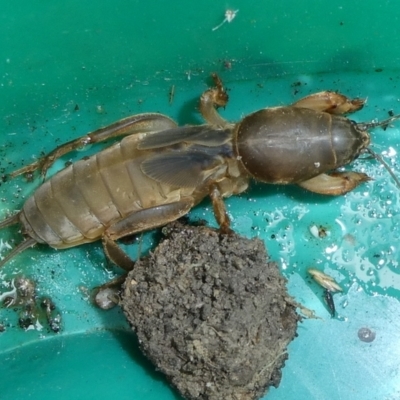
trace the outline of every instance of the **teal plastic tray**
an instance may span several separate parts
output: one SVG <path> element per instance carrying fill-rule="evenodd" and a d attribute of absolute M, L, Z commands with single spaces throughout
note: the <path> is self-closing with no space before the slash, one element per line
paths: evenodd
<path fill-rule="evenodd" d="M 400 71 L 397 66 L 400 44 L 396 41 L 399 9 L 390 3 L 336 4 L 284 1 L 279 4 L 255 4 L 239 0 L 227 7 L 237 12 L 235 18 L 214 30 L 224 19 L 227 5 L 209 0 L 188 7 L 176 2 L 103 1 L 95 4 L 74 0 L 37 5 L 27 1 L 2 5 L 0 31 L 4 43 L 0 51 L 0 113 L 2 124 L 0 135 L 0 173 L 8 173 L 64 142 L 132 114 L 149 111 L 165 113 L 182 124 L 202 122 L 196 109 L 198 98 L 208 85 L 210 72 L 218 72 L 229 89 L 230 102 L 222 114 L 232 122 L 262 107 L 288 104 L 319 90 L 337 90 L 349 96 L 369 98 L 365 108 L 351 117 L 360 122 L 387 118 L 389 110 L 400 114 Z M 280 263 L 283 275 L 287 277 L 289 292 L 303 305 L 314 310 L 321 319 L 305 320 L 299 327 L 298 336 L 291 344 L 280 388 L 271 389 L 266 399 L 319 399 L 390 400 L 400 398 L 400 348 L 399 189 L 378 162 L 363 159 L 350 166 L 375 178 L 344 197 L 332 198 L 311 194 L 298 188 L 253 184 L 247 193 L 226 200 L 234 229 L 245 236 L 263 238 L 272 258 Z M 24 331 L 16 327 L 17 315 L 13 309 L 0 309 L 0 322 L 12 325 L 0 334 L 0 383 L 1 399 L 84 399 L 115 397 L 122 399 L 177 399 L 181 398 L 141 355 L 135 338 L 119 309 L 104 312 L 93 307 L 88 295 L 91 288 L 113 277 L 118 272 L 107 265 L 100 244 L 93 244 L 59 252 L 42 246 L 24 252 L 0 271 L 0 292 L 10 290 L 5 284 L 21 273 L 37 281 L 39 295 L 50 295 L 62 313 L 63 329 L 59 335 L 36 329 Z M 387 128 L 372 131 L 372 148 L 384 157 L 399 177 L 400 121 Z M 40 181 L 29 183 L 20 178 L 0 183 L 1 219 L 21 206 Z M 335 277 L 345 291 L 334 296 L 339 316 L 332 320 L 323 302 L 321 289 L 307 277 L 306 268 L 316 267 Z M 192 219 L 201 218 L 215 224 L 208 199 L 189 213 Z M 155 233 L 146 233 L 141 246 L 133 245 L 128 249 L 134 257 L 154 245 Z M 20 240 L 17 229 L 0 231 L 0 243 Z M 370 328 L 376 335 L 372 343 L 359 340 L 359 329 Z M 313 225 L 326 227 L 329 236 L 316 239 L 309 231 Z M 70 160 L 69 155 L 56 164 L 51 174 Z M 87 152 L 99 151 L 100 146 L 92 146 Z M 73 159 L 89 154 L 78 152 Z"/>

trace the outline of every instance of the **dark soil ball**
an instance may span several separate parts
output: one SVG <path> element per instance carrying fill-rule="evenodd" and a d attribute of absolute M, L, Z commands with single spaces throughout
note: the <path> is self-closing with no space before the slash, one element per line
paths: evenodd
<path fill-rule="evenodd" d="M 257 399 L 264 394 L 268 386 L 278 386 L 281 378 L 281 369 L 288 356 L 286 350 L 288 343 L 295 337 L 299 317 L 296 313 L 296 305 L 286 291 L 285 280 L 280 274 L 276 263 L 268 262 L 264 244 L 258 239 L 248 239 L 235 235 L 221 235 L 216 231 L 206 227 L 191 227 L 175 223 L 163 229 L 166 237 L 150 256 L 139 261 L 126 279 L 122 300 L 122 307 L 132 327 L 137 334 L 143 352 L 168 378 L 186 399 L 233 400 Z"/>

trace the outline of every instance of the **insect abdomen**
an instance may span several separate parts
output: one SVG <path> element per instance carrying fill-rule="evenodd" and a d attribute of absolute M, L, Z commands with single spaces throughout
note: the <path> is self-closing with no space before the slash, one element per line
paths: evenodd
<path fill-rule="evenodd" d="M 121 142 L 87 159 L 78 161 L 58 173 L 46 182 L 26 201 L 21 214 L 21 220 L 27 233 L 39 241 L 46 243 L 55 248 L 66 248 L 93 241 L 98 240 L 109 225 L 127 215 L 152 205 L 166 202 L 165 188 L 144 175 L 140 169 L 140 152 L 136 150 L 127 150 Z"/>

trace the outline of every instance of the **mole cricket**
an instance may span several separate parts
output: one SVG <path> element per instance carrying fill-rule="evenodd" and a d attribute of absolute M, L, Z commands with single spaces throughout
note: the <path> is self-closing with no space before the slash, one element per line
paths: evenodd
<path fill-rule="evenodd" d="M 156 113 L 147 113 L 130 116 L 58 147 L 37 161 L 10 174 L 11 177 L 39 171 L 43 178 L 54 161 L 63 155 L 87 144 L 97 143 L 113 138 L 121 138 L 118 142 L 91 156 L 71 164 L 47 180 L 28 198 L 20 211 L 0 222 L 0 229 L 19 223 L 25 239 L 0 261 L 0 267 L 24 250 L 38 243 L 46 244 L 56 249 L 63 249 L 101 240 L 108 259 L 125 270 L 131 270 L 135 262 L 121 249 L 116 240 L 164 225 L 183 216 L 206 197 L 210 196 L 215 216 L 222 233 L 230 233 L 230 223 L 222 198 L 244 192 L 252 179 L 269 184 L 295 184 L 309 191 L 329 195 L 342 195 L 371 179 L 367 174 L 351 171 L 336 171 L 363 154 L 371 155 L 383 164 L 400 188 L 400 182 L 383 159 L 369 148 L 370 138 L 369 129 L 386 125 L 400 118 L 395 115 L 381 122 L 357 123 L 343 115 L 362 109 L 365 101 L 361 99 L 350 99 L 340 93 L 325 91 L 309 95 L 290 105 L 265 108 L 247 115 L 237 123 L 227 122 L 217 111 L 218 107 L 224 107 L 228 101 L 228 96 L 219 77 L 213 73 L 215 87 L 208 89 L 201 95 L 199 108 L 206 124 L 179 126 L 167 116 Z"/>

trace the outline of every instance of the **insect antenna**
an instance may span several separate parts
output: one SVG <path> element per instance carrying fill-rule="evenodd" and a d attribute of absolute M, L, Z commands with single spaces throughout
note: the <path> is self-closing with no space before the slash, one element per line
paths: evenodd
<path fill-rule="evenodd" d="M 365 151 L 367 152 L 374 158 L 379 162 L 380 162 L 385 169 L 386 169 L 393 179 L 398 187 L 399 189 L 400 187 L 400 181 L 398 177 L 396 176 L 391 168 L 383 158 L 384 157 L 382 157 L 369 148 L 366 148 Z"/>
<path fill-rule="evenodd" d="M 27 238 L 29 239 L 26 239 L 18 245 L 5 256 L 0 262 L 0 268 L 15 256 L 20 253 L 29 248 L 35 245 L 37 242 L 36 240 L 32 238 Z"/>
<path fill-rule="evenodd" d="M 386 128 L 389 124 L 399 119 L 400 119 L 400 114 L 396 114 L 384 120 L 375 122 L 361 123 L 356 123 L 357 128 L 363 131 L 366 131 L 373 128 L 380 127 Z M 365 148 L 364 151 L 369 153 L 375 159 L 382 164 L 382 166 L 386 169 L 393 179 L 398 187 L 400 188 L 400 182 L 399 178 L 395 175 L 393 171 L 383 158 L 378 154 L 369 148 Z"/>
<path fill-rule="evenodd" d="M 400 119 L 400 114 L 396 114 L 398 115 L 394 115 L 387 119 L 381 121 L 364 123 L 356 123 L 358 129 L 360 129 L 364 131 L 381 126 L 385 128 L 388 125 L 394 121 L 398 119 Z"/>

